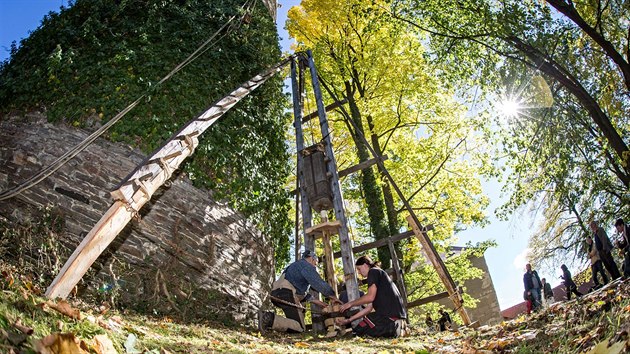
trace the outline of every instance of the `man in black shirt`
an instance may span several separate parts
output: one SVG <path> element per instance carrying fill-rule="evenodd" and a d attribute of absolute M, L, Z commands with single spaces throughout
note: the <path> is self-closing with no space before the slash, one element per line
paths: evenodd
<path fill-rule="evenodd" d="M 361 256 L 355 263 L 356 269 L 363 277 L 367 277 L 368 289 L 368 293 L 355 300 L 346 303 L 340 307 L 340 311 L 344 312 L 352 307 L 362 305 L 366 305 L 366 307 L 354 315 L 347 319 L 336 321 L 340 325 L 345 325 L 361 318 L 361 321 L 353 328 L 353 332 L 360 336 L 385 337 L 397 337 L 404 334 L 406 327 L 406 313 L 400 293 L 389 277 L 386 272 L 381 269 L 368 256 Z"/>

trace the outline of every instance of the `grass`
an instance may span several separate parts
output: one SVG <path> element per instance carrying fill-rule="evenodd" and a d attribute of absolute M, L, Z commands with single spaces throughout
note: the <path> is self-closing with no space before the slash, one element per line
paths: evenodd
<path fill-rule="evenodd" d="M 70 333 L 84 349 L 83 353 L 97 353 L 98 336 L 110 338 L 114 350 L 120 353 L 206 353 L 216 352 L 265 354 L 270 353 L 476 353 L 501 352 L 530 353 L 587 353 L 597 346 L 617 345 L 597 353 L 617 353 L 613 349 L 629 349 L 630 313 L 630 281 L 620 283 L 570 302 L 559 303 L 541 312 L 491 327 L 484 326 L 477 330 L 467 329 L 457 332 L 428 333 L 417 325 L 409 337 L 394 339 L 377 339 L 346 337 L 329 339 L 310 333 L 299 334 L 259 333 L 256 329 L 223 325 L 219 323 L 179 323 L 169 318 L 107 309 L 98 304 L 91 304 L 74 300 L 68 305 L 81 310 L 82 319 L 72 319 L 46 305 L 47 299 L 40 297 L 41 292 L 13 267 L 0 262 L 0 353 L 17 352 L 34 353 L 45 337 L 55 333 Z M 22 333 L 15 322 L 33 330 L 31 335 Z"/>

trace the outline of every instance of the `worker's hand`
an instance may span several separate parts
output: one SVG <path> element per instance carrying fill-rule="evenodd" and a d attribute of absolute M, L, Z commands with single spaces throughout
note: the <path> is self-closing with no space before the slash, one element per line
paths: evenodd
<path fill-rule="evenodd" d="M 531 295 L 531 291 L 528 291 L 527 294 L 528 296 Z"/>
<path fill-rule="evenodd" d="M 327 307 L 328 305 L 328 304 L 320 300 L 314 299 L 310 301 L 312 302 L 310 303 L 312 303 L 318 306 L 323 307 Z"/>
<path fill-rule="evenodd" d="M 329 299 L 334 303 L 343 304 L 343 302 L 336 297 L 335 296 L 331 296 Z"/>
<path fill-rule="evenodd" d="M 344 312 L 350 308 L 352 307 L 352 303 L 351 302 L 347 302 L 349 303 L 342 304 L 339 310 L 340 312 Z"/>
<path fill-rule="evenodd" d="M 352 322 L 348 319 L 342 318 L 336 318 L 335 321 L 336 324 L 340 326 L 344 326 Z"/>

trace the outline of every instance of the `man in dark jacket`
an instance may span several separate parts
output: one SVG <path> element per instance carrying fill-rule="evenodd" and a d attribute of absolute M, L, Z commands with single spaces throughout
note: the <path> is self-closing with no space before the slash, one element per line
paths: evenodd
<path fill-rule="evenodd" d="M 525 291 L 529 297 L 530 295 L 532 299 L 532 307 L 534 311 L 541 307 L 541 292 L 542 284 L 540 279 L 536 271 L 531 269 L 531 264 L 526 264 L 526 272 L 523 277 Z"/>
<path fill-rule="evenodd" d="M 321 278 L 316 268 L 318 261 L 317 255 L 312 250 L 306 250 L 302 255 L 302 259 L 291 264 L 285 269 L 280 278 L 273 283 L 271 295 L 273 304 L 281 308 L 285 314 L 286 318 L 275 314 L 272 312 L 259 312 L 258 317 L 258 325 L 260 331 L 271 329 L 282 332 L 303 332 L 305 327 L 304 322 L 304 308 L 301 303 L 308 301 L 322 307 L 328 306 L 327 304 L 317 299 L 312 298 L 308 292 L 311 287 L 315 290 L 333 301 L 341 303 L 337 298 L 331 286 Z"/>
<path fill-rule="evenodd" d="M 616 240 L 615 245 L 623 252 L 624 258 L 623 267 L 622 265 L 623 273 L 623 277 L 626 278 L 630 277 L 630 226 L 626 225 L 623 219 L 617 219 L 615 225 L 616 229 L 620 235 L 620 239 Z"/>
<path fill-rule="evenodd" d="M 613 258 L 611 253 L 613 246 L 605 231 L 602 227 L 599 227 L 596 221 L 591 221 L 589 226 L 594 235 L 593 240 L 598 251 L 601 261 L 613 280 L 618 278 L 621 276 L 617 266 Z"/>

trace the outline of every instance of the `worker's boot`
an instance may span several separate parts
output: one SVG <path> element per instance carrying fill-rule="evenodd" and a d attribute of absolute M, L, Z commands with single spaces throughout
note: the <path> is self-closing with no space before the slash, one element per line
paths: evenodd
<path fill-rule="evenodd" d="M 258 328 L 261 333 L 271 329 L 273 324 L 275 315 L 273 312 L 263 311 L 259 311 L 258 314 Z"/>

